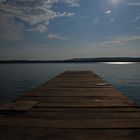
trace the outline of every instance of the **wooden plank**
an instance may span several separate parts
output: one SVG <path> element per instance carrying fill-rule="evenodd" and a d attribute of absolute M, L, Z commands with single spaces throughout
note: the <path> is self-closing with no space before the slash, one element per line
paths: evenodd
<path fill-rule="evenodd" d="M 35 94 L 44 95 L 46 96 L 50 94 L 53 95 L 64 95 L 68 96 L 70 95 L 75 96 L 79 96 L 77 95 L 82 96 L 120 96 L 122 97 L 123 95 L 114 89 L 112 88 L 82 88 L 84 87 L 80 88 L 55 88 L 57 87 L 52 88 L 48 87 L 49 88 L 44 87 L 40 87 L 35 90 L 32 90 L 32 91 L 24 95 L 24 96 L 35 95 Z"/>
<path fill-rule="evenodd" d="M 1 140 L 89 140 L 93 140 L 93 138 L 97 140 L 139 140 L 140 138 L 140 129 L 52 129 L 36 128 L 30 127 L 32 128 L 22 127 L 13 127 L 9 128 L 5 127 L 0 129 L 0 136 Z M 6 139 L 5 138 L 5 133 L 7 137 Z"/>
<path fill-rule="evenodd" d="M 140 117 L 140 112 L 81 112 L 83 111 L 75 112 L 71 111 L 67 112 L 63 111 L 59 112 L 41 112 L 32 111 L 19 115 L 18 115 L 14 117 L 21 118 L 19 117 L 26 118 L 33 118 L 50 119 L 139 119 Z"/>
<path fill-rule="evenodd" d="M 60 102 L 62 103 L 58 102 L 60 103 L 45 103 L 47 102 L 43 103 L 40 103 L 35 106 L 40 107 L 132 107 L 137 105 L 133 104 L 133 102 L 126 102 L 128 103 L 124 102 L 111 102 L 105 101 L 107 102 L 86 102 L 80 103 L 74 102 L 70 103 L 66 103 Z"/>
<path fill-rule="evenodd" d="M 74 92 L 70 93 L 71 92 L 56 92 L 58 91 L 50 92 L 44 91 L 40 92 L 36 91 L 37 92 L 32 92 L 28 94 L 26 94 L 22 96 L 21 97 L 21 98 L 30 97 L 49 98 L 53 97 L 60 98 L 62 97 L 63 99 L 63 97 L 68 98 L 73 98 L 71 97 L 76 98 L 84 97 L 83 98 L 85 97 L 86 99 L 86 97 L 97 98 L 95 97 L 100 98 L 105 97 L 109 99 L 110 98 L 116 98 L 114 97 L 119 98 L 124 98 L 125 100 L 125 97 L 128 101 L 128 98 L 124 96 L 118 96 L 120 95 L 113 93 L 115 94 L 107 93 L 109 94 L 103 93 L 98 93 L 100 94 L 96 93 L 84 93 L 76 92 L 78 93 Z"/>
<path fill-rule="evenodd" d="M 106 102 L 107 99 L 109 100 L 108 103 L 113 103 L 111 102 L 116 103 L 127 103 L 125 104 L 129 103 L 133 103 L 134 105 L 134 102 L 130 101 L 126 100 L 128 99 L 123 98 L 104 98 L 106 97 L 102 98 L 104 97 L 100 98 L 96 97 L 86 98 L 85 96 L 85 99 L 78 97 L 80 98 L 70 97 L 72 98 L 61 97 L 63 98 L 57 97 L 48 98 L 50 97 L 46 98 L 42 97 L 24 97 L 22 98 L 21 99 L 21 100 L 25 100 L 25 101 L 29 100 L 30 102 L 30 100 L 37 101 L 40 103 L 45 103 L 43 102 L 52 103 L 88 103 L 86 102 L 90 103 L 94 103 L 92 104 Z"/>
<path fill-rule="evenodd" d="M 97 102 L 109 100 L 109 102 L 131 102 L 129 101 L 128 100 L 128 99 L 124 97 L 112 97 L 106 96 L 108 97 L 104 96 L 68 96 L 70 97 L 64 96 L 51 96 L 47 97 L 43 96 L 38 97 L 40 96 L 35 97 L 31 96 L 33 97 L 28 96 L 26 97 L 22 97 L 21 100 L 30 100 L 42 102 L 44 101 L 49 102 Z"/>
<path fill-rule="evenodd" d="M 97 85 L 93 83 L 71 83 L 73 82 L 67 83 L 63 83 L 57 82 L 59 83 L 51 83 L 53 84 L 50 83 L 49 85 L 49 82 L 47 86 L 50 87 L 59 87 L 72 88 L 76 87 L 77 88 L 106 88 L 104 87 L 108 88 L 112 86 L 108 85 L 98 85 L 98 82 Z"/>
<path fill-rule="evenodd" d="M 140 112 L 140 108 L 136 107 L 99 107 L 101 108 L 97 107 L 98 108 L 94 107 L 95 108 L 87 107 L 82 107 L 84 108 L 80 107 L 82 108 L 76 107 L 72 107 L 74 108 L 70 107 L 66 108 L 68 107 L 38 107 L 36 108 L 32 108 L 32 111 L 41 112 L 66 112 L 64 113 L 71 112 L 85 112 L 83 113 L 90 112 L 96 112 L 94 113 L 99 112 L 104 112 L 102 113 L 106 112 L 104 113 L 109 112 L 113 113 L 116 112 L 125 112 L 123 113 L 127 112 L 131 112 L 135 113 L 136 112 Z"/>
<path fill-rule="evenodd" d="M 16 101 L 18 102 L 14 102 L 3 105 L 0 109 L 0 111 L 28 111 L 39 102 L 33 101 Z"/>
<path fill-rule="evenodd" d="M 71 119 L 46 119 L 22 118 L 0 118 L 0 126 L 9 126 L 25 127 L 29 127 L 52 128 L 76 128 L 87 129 L 92 128 L 96 129 L 115 128 L 140 128 L 140 119 L 91 119 Z"/>

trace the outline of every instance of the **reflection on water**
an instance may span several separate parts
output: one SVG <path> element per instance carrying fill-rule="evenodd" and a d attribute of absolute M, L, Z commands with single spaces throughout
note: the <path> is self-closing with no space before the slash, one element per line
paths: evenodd
<path fill-rule="evenodd" d="M 113 64 L 116 65 L 114 64 L 118 65 L 131 64 L 136 64 L 138 62 L 103 62 L 101 63 L 108 64 Z"/>

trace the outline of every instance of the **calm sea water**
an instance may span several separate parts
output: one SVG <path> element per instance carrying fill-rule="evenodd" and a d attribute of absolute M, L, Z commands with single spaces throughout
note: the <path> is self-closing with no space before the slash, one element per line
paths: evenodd
<path fill-rule="evenodd" d="M 83 63 L 75 64 L 69 63 L 71 64 L 0 64 L 0 104 L 2 104 L 12 101 L 10 100 L 14 100 L 21 95 L 35 87 L 43 83 L 52 78 L 60 73 L 65 71 L 66 70 L 91 70 L 95 72 L 99 75 L 105 80 L 110 83 L 116 88 L 131 99 L 135 101 L 139 106 L 140 104 L 140 63 L 130 63 L 124 64 L 116 63 L 118 64 L 110 63 Z"/>

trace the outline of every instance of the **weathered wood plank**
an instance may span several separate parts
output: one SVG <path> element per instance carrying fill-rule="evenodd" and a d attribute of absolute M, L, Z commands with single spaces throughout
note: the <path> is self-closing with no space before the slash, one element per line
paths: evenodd
<path fill-rule="evenodd" d="M 49 95 L 54 96 L 107 96 L 111 97 L 114 96 L 127 97 L 125 96 L 124 96 L 113 88 L 54 88 L 56 87 L 52 88 L 48 87 L 49 88 L 45 87 L 40 87 L 35 90 L 32 90 L 32 91 L 22 96 L 31 96 L 35 95 L 46 96 L 51 96 Z"/>
<path fill-rule="evenodd" d="M 127 102 L 131 102 L 133 101 L 128 101 L 128 100 L 127 98 L 119 97 L 107 97 L 101 96 L 103 97 L 99 96 L 94 96 L 96 97 L 92 96 L 88 97 L 84 96 L 82 97 L 78 96 L 78 97 L 75 96 L 71 97 L 71 95 L 68 99 L 68 97 L 61 96 L 63 97 L 56 96 L 50 97 L 46 97 L 46 98 L 43 96 L 44 97 L 40 96 L 42 97 L 36 96 L 38 97 L 22 97 L 21 100 L 30 100 L 42 102 L 54 102 L 54 103 L 58 102 L 56 103 L 61 102 L 72 102 L 70 103 L 75 102 L 79 103 L 84 102 L 103 102 L 107 100 L 109 101 L 107 102 L 124 102 L 129 103 Z"/>
<path fill-rule="evenodd" d="M 0 108 L 0 111 L 28 111 L 39 102 L 35 101 L 16 101 L 18 102 L 13 102 L 5 105 Z"/>
<path fill-rule="evenodd" d="M 52 97 L 61 97 L 59 98 L 64 97 L 68 97 L 66 98 L 73 97 L 92 97 L 90 98 L 95 97 L 111 97 L 109 98 L 113 97 L 111 98 L 115 97 L 117 98 L 122 97 L 127 98 L 123 96 L 118 96 L 120 95 L 113 93 L 115 94 L 107 93 L 109 94 L 103 93 L 98 93 L 100 94 L 96 93 L 84 93 L 76 92 L 78 93 L 74 92 L 73 93 L 65 92 L 59 92 L 55 91 L 57 92 L 53 91 L 55 92 L 50 92 L 44 91 L 40 92 L 36 91 L 37 92 L 32 92 L 28 94 L 23 95 L 22 97 L 42 97 L 46 98 L 49 97 L 47 98 Z"/>
<path fill-rule="evenodd" d="M 80 107 L 82 108 L 76 107 L 72 107 L 74 108 L 68 107 L 69 108 L 63 107 L 39 107 L 35 108 L 32 108 L 32 111 L 41 112 L 63 112 L 63 111 L 67 113 L 68 112 L 84 112 L 82 113 L 91 112 L 96 112 L 94 113 L 99 112 L 104 112 L 102 113 L 106 112 L 104 113 L 108 112 L 112 113 L 117 112 L 125 112 L 123 113 L 127 112 L 131 112 L 135 113 L 136 112 L 140 112 L 140 108 L 136 107 L 107 107 L 109 108 L 105 107 L 99 107 L 101 108 L 97 107 L 98 108 L 94 107 L 95 108 L 87 107 L 82 107 L 84 108 Z"/>
<path fill-rule="evenodd" d="M 128 105 L 135 105 L 135 103 L 131 101 L 125 100 L 127 99 L 121 99 L 120 97 L 120 101 L 118 97 L 118 99 L 109 98 L 107 99 L 111 99 L 107 102 L 106 100 L 107 98 L 95 98 L 87 99 L 83 100 L 85 99 L 75 98 L 71 99 L 71 98 L 69 99 L 65 98 L 59 99 L 61 98 L 54 98 L 56 97 L 52 98 L 47 98 L 27 97 L 28 98 L 23 98 L 20 100 L 25 101 L 29 101 L 27 100 L 31 101 L 29 100 L 38 101 L 40 103 L 67 103 L 65 104 L 70 103 L 70 104 L 73 103 L 82 104 L 82 103 L 86 104 L 86 103 L 95 105 L 96 104 L 102 104 L 108 102 L 106 103 L 110 104 L 114 103 L 113 104 L 117 103 L 116 104 L 120 103 L 123 104 L 121 103 L 125 104 L 124 103 Z"/>
<path fill-rule="evenodd" d="M 49 84 L 45 87 L 49 86 L 47 87 L 58 87 L 71 88 L 76 88 L 74 87 L 79 88 L 103 88 L 105 87 L 108 88 L 112 86 L 108 85 L 101 85 L 101 86 L 97 84 L 98 85 L 91 83 L 87 84 L 89 83 L 78 83 L 80 84 L 69 82 L 71 83 L 62 83 L 64 84 L 60 83 L 61 84 L 57 83 L 53 83 L 51 84 L 47 83 Z"/>
<path fill-rule="evenodd" d="M 140 136 L 139 137 L 140 131 L 140 129 L 52 129 L 36 128 L 30 127 L 32 128 L 22 127 L 5 127 L 2 129 L 0 129 L 0 136 L 1 140 L 92 140 L 96 138 L 96 140 L 139 140 Z M 7 138 L 5 139 L 5 134 L 7 134 Z"/>
<path fill-rule="evenodd" d="M 22 127 L 5 127 L 1 129 L 0 130 L 0 136 L 1 140 L 92 140 L 96 138 L 96 140 L 139 140 L 140 136 L 139 137 L 140 131 L 140 129 L 52 129 L 36 128 L 30 127 L 32 128 Z M 5 134 L 7 134 L 7 138 L 5 139 Z"/>
<path fill-rule="evenodd" d="M 83 128 L 90 129 L 88 128 L 100 129 L 98 128 L 102 129 L 109 128 L 107 129 L 114 128 L 140 128 L 140 119 L 91 119 L 93 120 L 89 119 L 43 119 L 25 118 L 0 118 L 0 126 L 9 126 L 25 127 L 29 127 L 52 128 L 78 128 L 85 129 Z"/>
<path fill-rule="evenodd" d="M 68 112 L 63 111 L 59 112 L 41 112 L 32 111 L 19 115 L 13 117 L 21 118 L 19 117 L 26 118 L 33 118 L 50 119 L 139 119 L 140 115 L 140 112 L 127 112 L 129 111 L 125 112 L 86 112 L 86 113 L 81 111 L 77 112 L 70 111 Z"/>
<path fill-rule="evenodd" d="M 35 106 L 40 107 L 131 107 L 136 106 L 136 105 L 130 102 L 111 102 L 105 101 L 107 102 L 86 102 L 80 103 L 74 102 L 70 103 L 69 101 L 69 103 L 65 103 L 61 102 L 62 103 L 58 102 L 60 103 L 45 103 L 47 102 L 43 103 L 40 103 Z"/>

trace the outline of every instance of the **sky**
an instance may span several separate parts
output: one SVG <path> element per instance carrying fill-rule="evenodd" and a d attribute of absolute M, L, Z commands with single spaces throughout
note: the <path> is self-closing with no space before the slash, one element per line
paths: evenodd
<path fill-rule="evenodd" d="M 72 58 L 79 58 L 102 57 L 140 57 L 140 0 L 0 0 L 0 60 L 53 60 L 58 59 L 60 60 Z"/>

